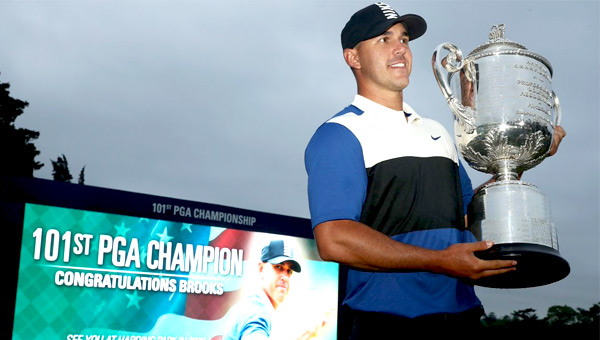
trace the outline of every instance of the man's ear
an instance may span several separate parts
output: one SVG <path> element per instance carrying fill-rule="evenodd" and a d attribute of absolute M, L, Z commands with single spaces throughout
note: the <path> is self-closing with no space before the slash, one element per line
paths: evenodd
<path fill-rule="evenodd" d="M 361 67 L 357 52 L 359 52 L 355 49 L 352 49 L 348 48 L 343 51 L 344 58 L 348 66 L 349 66 L 353 69 L 360 69 Z"/>

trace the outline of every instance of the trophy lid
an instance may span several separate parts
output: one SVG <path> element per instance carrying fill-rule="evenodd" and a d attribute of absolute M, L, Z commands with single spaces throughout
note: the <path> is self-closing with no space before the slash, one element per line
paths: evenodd
<path fill-rule="evenodd" d="M 485 50 L 492 48 L 500 48 L 504 47 L 522 49 L 526 49 L 526 47 L 518 43 L 512 41 L 505 38 L 505 24 L 499 24 L 492 27 L 489 34 L 489 40 L 485 42 L 478 47 L 473 50 L 469 55 L 470 56 L 474 55 Z"/>
<path fill-rule="evenodd" d="M 504 36 L 506 24 L 500 24 L 498 25 L 492 26 L 489 35 L 489 40 L 485 42 L 473 50 L 466 58 L 472 60 L 482 57 L 495 54 L 511 54 L 529 56 L 543 63 L 548 69 L 552 76 L 553 70 L 549 61 L 540 55 L 528 50 L 525 46 L 507 39 Z"/>

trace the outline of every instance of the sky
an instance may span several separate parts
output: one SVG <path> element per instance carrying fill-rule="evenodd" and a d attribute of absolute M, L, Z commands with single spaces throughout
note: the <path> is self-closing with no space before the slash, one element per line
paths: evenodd
<path fill-rule="evenodd" d="M 318 126 L 350 103 L 356 92 L 355 82 L 341 55 L 340 31 L 352 14 L 373 2 L 363 1 L 111 1 L 66 0 L 58 1 L 0 1 L 0 82 L 9 83 L 11 96 L 30 103 L 14 125 L 41 132 L 35 144 L 41 154 L 35 159 L 45 165 L 34 177 L 52 179 L 52 160 L 65 154 L 74 180 L 85 165 L 85 184 L 109 188 L 305 218 L 309 218 L 303 157 L 306 145 Z M 404 98 L 420 115 L 440 121 L 451 133 L 453 118 L 432 73 L 431 56 L 438 45 L 448 41 L 459 47 L 465 55 L 486 41 L 491 26 L 505 23 L 507 38 L 548 59 L 554 70 L 552 86 L 560 101 L 563 115 L 561 124 L 567 133 L 557 154 L 524 174 L 522 180 L 535 184 L 550 201 L 552 218 L 558 230 L 560 253 L 570 263 L 571 273 L 561 281 L 541 287 L 521 289 L 476 288 L 487 312 L 500 316 L 531 307 L 542 318 L 550 306 L 561 305 L 587 309 L 600 300 L 600 196 L 599 1 L 387 1 L 400 13 L 416 13 L 428 22 L 428 33 L 411 43 L 413 66 L 409 88 L 404 91 Z M 490 176 L 467 168 L 475 187 Z"/>

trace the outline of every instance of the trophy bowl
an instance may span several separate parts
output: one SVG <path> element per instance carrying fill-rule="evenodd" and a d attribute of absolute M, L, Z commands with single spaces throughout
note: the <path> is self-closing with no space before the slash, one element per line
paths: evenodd
<path fill-rule="evenodd" d="M 432 57 L 432 64 L 436 80 L 454 116 L 454 131 L 457 148 L 469 166 L 476 170 L 493 175 L 495 181 L 483 186 L 475 195 L 469 209 L 469 227 L 478 240 L 492 240 L 495 246 L 485 251 L 475 253 L 479 258 L 492 260 L 497 259 L 517 260 L 518 264 L 515 271 L 474 281 L 476 285 L 497 288 L 519 288 L 539 286 L 559 281 L 570 273 L 568 262 L 561 257 L 558 248 L 557 232 L 550 215 L 549 200 L 532 184 L 519 181 L 519 174 L 538 165 L 547 157 L 551 147 L 554 129 L 560 122 L 561 113 L 559 101 L 551 87 L 552 67 L 544 57 L 528 50 L 522 45 L 504 38 L 505 25 L 492 26 L 488 40 L 464 58 L 460 49 L 451 43 L 444 43 L 438 46 Z M 446 57 L 441 57 L 443 51 L 448 51 Z"/>

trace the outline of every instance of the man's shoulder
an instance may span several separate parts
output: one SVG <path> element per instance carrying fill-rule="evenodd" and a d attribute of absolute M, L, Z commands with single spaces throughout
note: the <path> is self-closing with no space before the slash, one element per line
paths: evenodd
<path fill-rule="evenodd" d="M 323 143 L 328 144 L 330 143 L 337 144 L 341 143 L 348 138 L 354 138 L 354 135 L 348 125 L 353 125 L 351 122 L 356 118 L 362 115 L 364 111 L 353 105 L 348 105 L 320 125 L 315 132 L 309 144 L 313 144 L 316 143 L 321 144 Z"/>
<path fill-rule="evenodd" d="M 227 314 L 224 326 L 225 332 L 222 339 L 238 339 L 246 332 L 259 332 L 268 336 L 271 328 L 271 318 L 274 310 L 267 297 L 259 291 L 243 298 L 230 309 Z"/>
<path fill-rule="evenodd" d="M 247 296 L 243 298 L 235 304 L 232 308 L 232 314 L 237 315 L 238 319 L 239 318 L 245 319 L 253 317 L 268 317 L 275 310 L 267 298 L 259 293 L 255 293 Z"/>
<path fill-rule="evenodd" d="M 421 119 L 422 123 L 423 126 L 427 128 L 441 130 L 447 131 L 447 130 L 441 123 L 436 120 L 429 118 L 422 117 Z"/>
<path fill-rule="evenodd" d="M 307 145 L 306 152 L 307 155 L 334 152 L 332 153 L 345 152 L 356 147 L 360 148 L 360 144 L 354 134 L 343 121 L 335 120 L 329 120 L 322 124 L 315 132 Z"/>
<path fill-rule="evenodd" d="M 345 125 L 345 123 L 361 118 L 364 112 L 364 111 L 353 105 L 349 105 L 337 113 L 325 122 L 323 125 L 334 123 L 340 124 L 341 125 Z"/>

